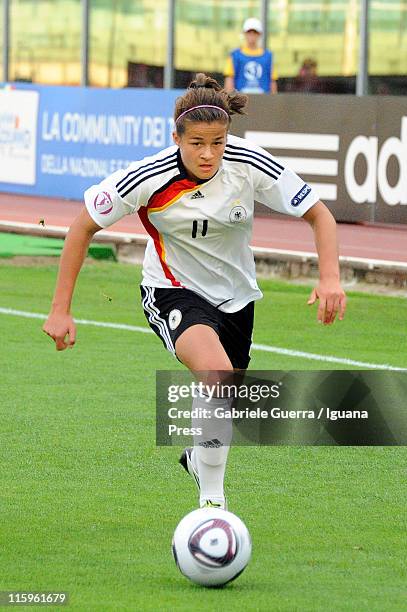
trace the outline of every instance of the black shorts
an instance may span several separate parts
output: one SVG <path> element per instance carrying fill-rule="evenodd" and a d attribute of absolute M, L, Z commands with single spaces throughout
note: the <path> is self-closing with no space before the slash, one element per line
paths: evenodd
<path fill-rule="evenodd" d="M 197 294 L 187 289 L 157 288 L 141 286 L 142 305 L 149 325 L 160 338 L 167 349 L 175 355 L 175 342 L 182 332 L 193 325 L 198 324 L 208 325 L 215 330 L 234 368 L 241 369 L 246 369 L 250 360 L 250 354 L 254 316 L 254 302 L 251 302 L 242 309 L 234 313 L 224 313 Z"/>

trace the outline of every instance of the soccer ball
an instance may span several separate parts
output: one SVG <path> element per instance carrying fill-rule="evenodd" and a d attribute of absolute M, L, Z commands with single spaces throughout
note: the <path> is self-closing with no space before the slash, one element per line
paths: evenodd
<path fill-rule="evenodd" d="M 251 538 L 246 526 L 241 519 L 232 513 L 221 509 L 211 508 L 201 508 L 190 513 L 181 520 L 174 533 L 172 544 L 173 556 L 178 567 L 185 576 L 195 583 L 210 587 L 223 585 L 233 580 L 242 573 L 249 561 L 251 554 Z"/>

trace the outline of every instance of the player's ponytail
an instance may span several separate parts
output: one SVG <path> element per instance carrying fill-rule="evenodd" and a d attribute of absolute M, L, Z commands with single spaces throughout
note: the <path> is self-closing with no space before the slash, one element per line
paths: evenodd
<path fill-rule="evenodd" d="M 232 114 L 244 114 L 248 99 L 246 95 L 241 94 L 237 92 L 227 93 L 216 80 L 202 73 L 198 73 L 195 78 L 190 84 L 185 94 L 176 100 L 174 116 L 176 131 L 180 135 L 184 132 L 187 122 L 216 122 L 224 123 L 229 127 Z"/>

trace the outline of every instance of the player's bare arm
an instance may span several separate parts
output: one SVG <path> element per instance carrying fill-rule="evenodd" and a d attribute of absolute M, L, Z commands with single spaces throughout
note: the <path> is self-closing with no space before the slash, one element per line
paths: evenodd
<path fill-rule="evenodd" d="M 64 350 L 68 347 L 73 347 L 76 337 L 76 327 L 70 312 L 72 297 L 77 277 L 87 253 L 89 245 L 94 234 L 101 229 L 91 218 L 87 211 L 84 207 L 73 223 L 67 235 L 61 257 L 57 282 L 50 313 L 43 327 L 43 331 L 55 341 L 57 351 Z"/>
<path fill-rule="evenodd" d="M 339 321 L 344 318 L 346 306 L 346 297 L 340 283 L 340 278 L 336 224 L 335 220 L 329 209 L 319 200 L 315 205 L 304 214 L 304 219 L 312 226 L 314 233 L 314 237 L 319 259 L 320 280 L 316 288 L 314 288 L 308 301 L 309 306 L 314 304 L 318 298 L 319 302 L 317 317 L 319 321 L 327 325 L 332 324 L 338 314 Z"/>

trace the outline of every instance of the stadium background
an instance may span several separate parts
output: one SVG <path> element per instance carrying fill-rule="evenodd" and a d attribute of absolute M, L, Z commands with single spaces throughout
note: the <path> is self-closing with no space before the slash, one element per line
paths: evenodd
<path fill-rule="evenodd" d="M 354 78 L 358 62 L 360 6 L 358 0 L 270 0 L 268 19 L 268 46 L 275 52 L 281 90 L 285 90 L 287 81 L 296 74 L 303 59 L 311 56 L 318 61 L 318 73 L 330 81 L 330 92 L 354 92 Z M 153 87 L 161 85 L 166 55 L 168 0 L 91 0 L 90 5 L 90 84 L 94 86 L 117 87 L 132 85 Z M 80 84 L 81 0 L 12 0 L 10 4 L 11 19 L 10 80 L 26 80 L 51 84 Z M 177 0 L 175 20 L 175 87 L 184 87 L 192 72 L 201 71 L 222 74 L 227 53 L 239 44 L 241 25 L 248 15 L 260 16 L 261 0 Z M 369 4 L 370 70 L 370 93 L 406 93 L 406 84 L 404 76 L 407 72 L 407 0 L 371 0 Z"/>

